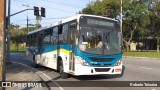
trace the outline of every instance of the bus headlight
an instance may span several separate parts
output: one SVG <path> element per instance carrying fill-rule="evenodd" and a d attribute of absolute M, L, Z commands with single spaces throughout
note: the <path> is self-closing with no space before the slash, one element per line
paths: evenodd
<path fill-rule="evenodd" d="M 117 66 L 121 65 L 122 61 L 121 59 L 119 60 L 115 63 L 115 66 Z"/>
<path fill-rule="evenodd" d="M 78 56 L 76 56 L 76 59 L 84 66 L 89 66 L 89 64 L 82 58 Z"/>

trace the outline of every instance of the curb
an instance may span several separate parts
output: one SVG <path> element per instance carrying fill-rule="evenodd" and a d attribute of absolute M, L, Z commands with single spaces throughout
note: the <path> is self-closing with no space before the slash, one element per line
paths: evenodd
<path fill-rule="evenodd" d="M 42 81 L 44 80 L 33 71 L 34 70 L 28 69 L 28 67 L 22 65 L 11 61 L 7 64 L 10 65 L 11 64 L 15 64 L 16 66 L 16 64 L 22 67 L 27 68 L 28 71 L 30 71 L 38 77 L 40 77 L 38 78 Z"/>
<path fill-rule="evenodd" d="M 122 58 L 132 58 L 145 59 L 159 59 L 160 61 L 160 58 L 156 58 L 144 57 L 139 57 L 127 56 L 122 56 Z"/>
<path fill-rule="evenodd" d="M 64 90 L 60 85 L 49 77 L 41 71 L 38 70 L 25 64 L 20 63 L 16 62 L 10 62 L 12 63 L 21 65 L 25 67 L 30 68 L 30 70 L 40 78 L 42 79 L 42 81 L 46 82 L 45 81 L 45 79 L 43 79 L 44 78 L 37 74 L 44 74 L 44 77 L 48 78 L 48 80 L 49 78 L 51 82 L 52 81 L 56 86 L 57 84 L 57 86 L 60 90 Z M 49 90 L 51 90 L 52 87 L 48 87 L 49 86 L 45 83 L 47 87 Z M 35 71 L 36 71 L 36 72 L 35 73 Z"/>

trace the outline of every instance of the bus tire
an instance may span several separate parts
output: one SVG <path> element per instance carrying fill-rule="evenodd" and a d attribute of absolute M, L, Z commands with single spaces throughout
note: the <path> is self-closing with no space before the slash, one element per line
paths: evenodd
<path fill-rule="evenodd" d="M 36 55 L 33 55 L 33 65 L 36 69 L 37 68 L 40 66 L 36 63 L 35 56 Z"/>
<path fill-rule="evenodd" d="M 59 69 L 60 77 L 63 79 L 68 78 L 68 74 L 64 72 L 63 63 L 61 59 L 59 68 L 60 70 Z"/>

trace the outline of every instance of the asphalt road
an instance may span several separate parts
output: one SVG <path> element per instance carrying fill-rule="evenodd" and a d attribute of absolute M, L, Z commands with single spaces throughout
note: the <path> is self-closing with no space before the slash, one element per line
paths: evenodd
<path fill-rule="evenodd" d="M 136 58 L 126 57 L 127 58 L 123 58 L 123 62 L 124 66 L 123 67 L 124 69 L 123 76 L 112 75 L 108 75 L 90 76 L 80 76 L 76 77 L 74 76 L 70 76 L 70 77 L 66 79 L 62 79 L 59 77 L 59 73 L 54 70 L 47 68 L 43 67 L 37 68 L 36 69 L 46 74 L 46 76 L 53 80 L 51 81 L 55 81 L 60 85 L 58 86 L 62 86 L 62 87 L 58 89 L 65 90 L 85 90 L 160 90 L 160 87 L 96 87 L 96 84 L 94 87 L 93 83 L 85 83 L 84 82 L 85 86 L 89 86 L 87 87 L 64 87 L 58 82 L 61 81 L 160 81 L 160 59 L 141 58 Z M 11 56 L 11 61 L 22 63 L 27 65 L 33 67 L 32 62 L 32 61 L 26 58 L 24 54 L 20 53 L 12 53 Z M 69 83 L 67 84 L 71 84 L 75 85 L 73 83 Z M 109 83 L 107 82 L 102 82 L 105 83 Z M 73 85 L 68 85 L 71 86 Z M 124 82 L 120 82 L 122 83 Z M 80 84 L 79 82 L 78 84 Z"/>

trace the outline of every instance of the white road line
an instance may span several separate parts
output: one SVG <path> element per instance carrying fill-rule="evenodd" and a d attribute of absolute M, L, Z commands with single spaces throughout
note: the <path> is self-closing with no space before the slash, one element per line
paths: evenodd
<path fill-rule="evenodd" d="M 157 89 L 153 89 L 151 90 L 155 90 Z"/>
<path fill-rule="evenodd" d="M 151 69 L 153 68 L 143 67 L 137 67 L 140 68 L 147 69 Z"/>
<path fill-rule="evenodd" d="M 30 68 L 36 71 L 40 74 L 42 74 L 50 80 L 55 84 L 57 85 L 60 90 L 64 90 L 58 83 L 53 80 L 51 79 L 53 78 L 51 78 L 44 73 L 36 69 L 25 64 L 20 63 L 16 62 L 11 62 L 14 63 L 19 64 Z"/>

